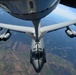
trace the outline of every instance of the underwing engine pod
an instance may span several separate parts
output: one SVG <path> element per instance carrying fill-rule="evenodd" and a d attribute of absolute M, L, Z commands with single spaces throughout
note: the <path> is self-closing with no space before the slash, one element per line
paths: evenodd
<path fill-rule="evenodd" d="M 7 30 L 6 32 L 1 35 L 0 36 L 0 40 L 3 41 L 7 41 L 10 37 L 11 35 L 10 30 Z"/>
<path fill-rule="evenodd" d="M 68 26 L 66 30 L 65 31 L 65 32 L 70 38 L 74 38 L 74 35 L 72 31 Z"/>

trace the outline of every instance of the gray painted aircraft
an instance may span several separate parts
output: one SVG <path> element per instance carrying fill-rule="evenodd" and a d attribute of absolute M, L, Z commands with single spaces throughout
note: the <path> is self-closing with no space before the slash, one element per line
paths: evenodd
<path fill-rule="evenodd" d="M 40 22 L 42 18 L 43 18 L 53 11 L 57 6 L 60 1 L 61 0 L 0 0 L 0 7 L 4 9 L 7 12 L 13 16 L 21 19 L 27 20 L 31 20 L 34 26 L 34 27 L 19 26 L 15 25 L 0 23 L 0 30 L 3 30 L 1 29 L 6 28 L 7 30 L 4 34 L 0 35 L 0 40 L 6 41 L 7 40 L 8 40 L 11 34 L 10 31 L 11 30 L 17 31 L 25 33 L 31 37 L 32 39 L 32 43 L 30 53 L 30 62 L 33 66 L 35 70 L 37 73 L 40 72 L 43 66 L 46 61 L 46 54 L 44 44 L 43 38 L 46 33 L 50 32 L 66 27 L 66 31 L 65 31 L 70 38 L 71 36 L 71 38 L 76 36 L 76 32 L 70 29 L 69 26 L 74 24 L 75 26 L 76 24 L 76 19 L 74 20 L 73 20 L 66 22 L 61 23 L 47 26 L 41 27 L 41 26 Z"/>

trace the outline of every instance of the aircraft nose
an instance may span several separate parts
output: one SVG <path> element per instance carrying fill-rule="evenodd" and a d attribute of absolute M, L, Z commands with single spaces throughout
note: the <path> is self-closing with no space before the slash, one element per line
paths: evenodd
<path fill-rule="evenodd" d="M 34 60 L 33 62 L 33 66 L 36 72 L 39 73 L 40 72 L 42 68 L 44 63 L 43 64 L 42 60 Z"/>

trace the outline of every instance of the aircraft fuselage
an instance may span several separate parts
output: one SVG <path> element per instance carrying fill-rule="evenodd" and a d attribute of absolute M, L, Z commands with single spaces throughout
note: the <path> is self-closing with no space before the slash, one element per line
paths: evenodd
<path fill-rule="evenodd" d="M 36 72 L 40 72 L 43 66 L 46 61 L 46 57 L 44 45 L 43 40 L 42 38 L 39 43 L 38 41 L 38 43 L 33 40 L 32 41 L 32 47 L 30 53 L 30 62 L 33 66 Z"/>
<path fill-rule="evenodd" d="M 18 18 L 26 20 L 35 20 L 40 19 L 46 16 L 55 9 L 60 0 L 0 0 L 0 6 L 6 10 L 4 11 L 6 11 L 12 15 Z"/>

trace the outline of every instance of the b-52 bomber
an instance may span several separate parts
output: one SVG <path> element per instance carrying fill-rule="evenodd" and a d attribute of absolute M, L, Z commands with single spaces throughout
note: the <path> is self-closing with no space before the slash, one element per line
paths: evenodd
<path fill-rule="evenodd" d="M 34 27 L 19 26 L 15 25 L 9 24 L 0 23 L 0 30 L 4 29 L 3 28 L 7 29 L 7 30 L 4 34 L 0 35 L 0 41 L 4 40 L 2 41 L 4 41 L 8 40 L 11 35 L 10 29 L 11 30 L 19 32 L 25 33 L 31 37 L 32 39 L 32 41 L 30 53 L 30 62 L 33 66 L 36 72 L 39 73 L 41 70 L 44 64 L 45 62 L 46 64 L 46 55 L 45 50 L 44 43 L 43 39 L 44 35 L 50 32 L 58 30 L 63 28 L 66 27 L 66 30 L 65 31 L 68 36 L 72 38 L 76 36 L 76 32 L 70 29 L 69 26 L 72 25 L 76 25 L 76 19 L 74 20 L 70 20 L 70 21 L 57 24 L 55 24 L 47 26 L 41 27 L 41 22 L 40 24 L 41 19 L 45 17 L 53 11 L 57 6 L 60 2 L 60 0 L 0 0 L 0 7 L 4 9 L 6 12 L 15 17 L 21 19 L 25 20 L 29 20 L 32 21 L 32 22 L 34 26 Z"/>

